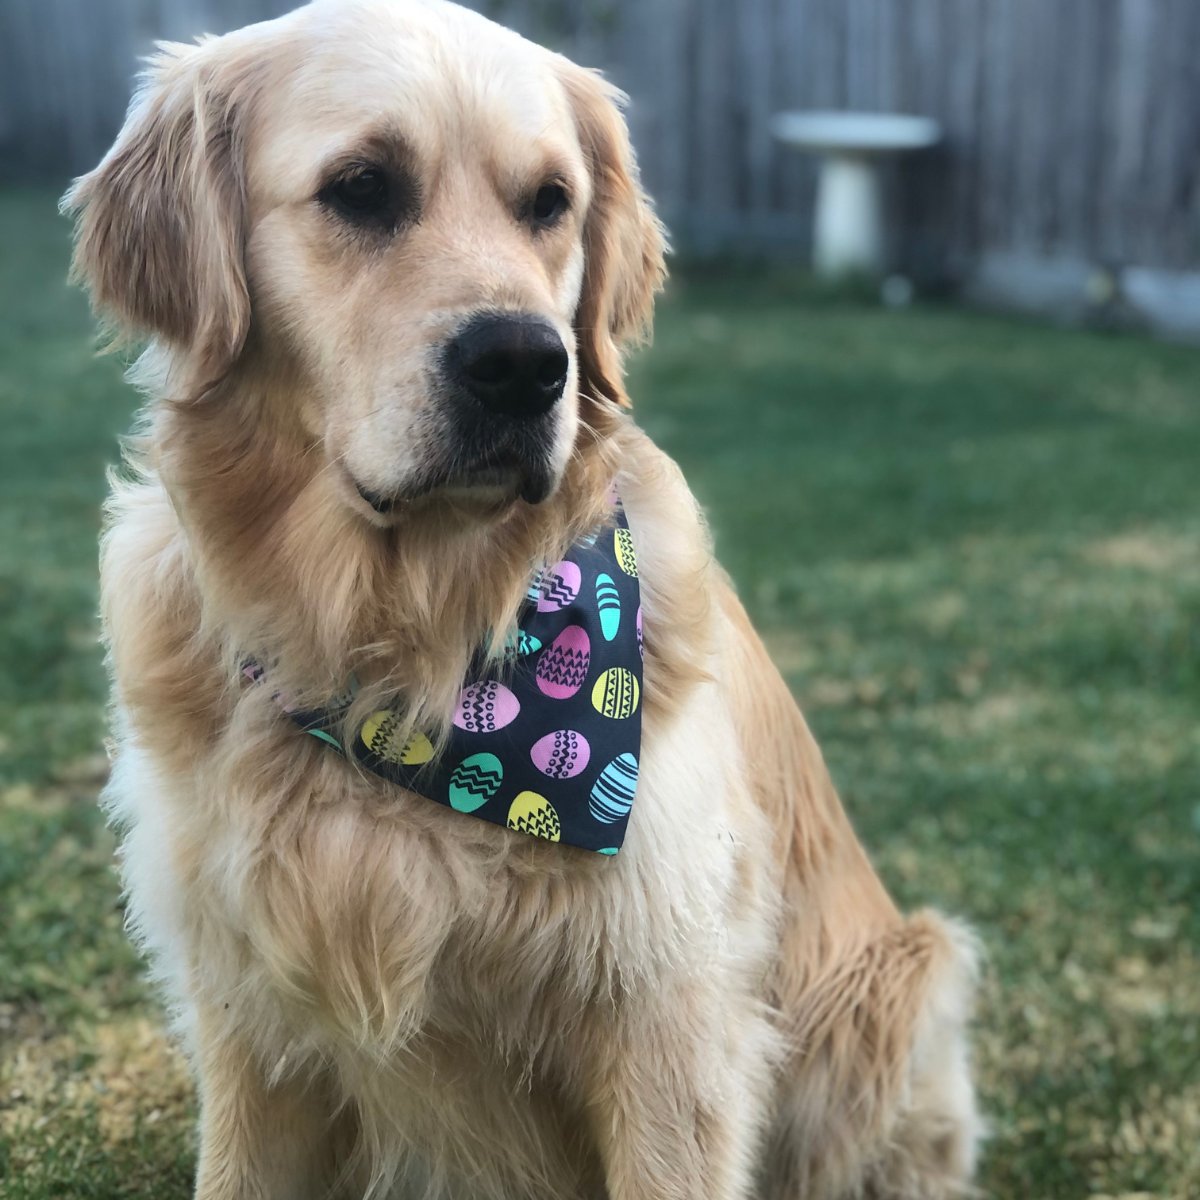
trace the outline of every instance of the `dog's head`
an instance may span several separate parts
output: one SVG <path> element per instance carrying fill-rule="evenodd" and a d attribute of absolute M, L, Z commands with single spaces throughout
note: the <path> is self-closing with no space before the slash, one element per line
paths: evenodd
<path fill-rule="evenodd" d="M 379 527 L 439 503 L 489 513 L 553 496 L 582 437 L 623 402 L 621 346 L 644 327 L 662 274 L 662 233 L 640 189 L 616 91 L 594 75 L 453 4 L 378 0 L 326 0 L 281 19 L 190 47 L 168 46 L 152 64 L 116 144 L 97 169 L 74 184 L 65 204 L 78 215 L 76 271 L 118 329 L 152 338 L 169 362 L 168 395 L 179 404 L 204 407 L 235 391 L 244 396 L 270 396 L 250 419 L 272 422 L 277 438 L 292 437 L 348 510 Z"/>

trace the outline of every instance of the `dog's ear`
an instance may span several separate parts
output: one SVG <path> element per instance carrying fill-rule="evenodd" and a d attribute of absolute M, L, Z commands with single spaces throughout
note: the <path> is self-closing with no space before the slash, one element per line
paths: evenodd
<path fill-rule="evenodd" d="M 97 310 L 110 321 L 118 338 L 152 335 L 186 354 L 191 378 L 202 390 L 225 374 L 240 353 L 249 327 L 250 307 L 244 268 L 244 215 L 241 115 L 245 97 L 239 95 L 237 66 L 217 39 L 194 46 L 164 45 L 145 73 L 117 141 L 96 169 L 75 181 L 61 206 L 76 218 L 76 240 L 72 277 L 88 287 Z"/>
<path fill-rule="evenodd" d="M 580 142 L 590 166 L 593 194 L 584 229 L 585 264 L 581 295 L 575 322 L 582 393 L 629 405 L 623 382 L 622 353 L 627 344 L 649 333 L 654 297 L 665 279 L 665 233 L 642 189 L 622 110 L 627 98 L 595 72 L 566 63 L 561 76 L 573 109 Z"/>

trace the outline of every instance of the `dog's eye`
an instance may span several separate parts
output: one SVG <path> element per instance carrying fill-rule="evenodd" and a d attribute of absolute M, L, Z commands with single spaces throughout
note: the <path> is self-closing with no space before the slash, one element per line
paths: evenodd
<path fill-rule="evenodd" d="M 317 202 L 343 222 L 365 233 L 383 235 L 391 235 L 407 224 L 417 221 L 420 217 L 421 199 L 420 187 L 415 175 L 404 166 L 398 164 L 387 168 L 368 161 L 350 164 L 321 188 L 316 197 Z"/>
<path fill-rule="evenodd" d="M 378 168 L 368 167 L 338 179 L 327 190 L 328 198 L 349 216 L 362 218 L 377 215 L 388 207 L 388 186 L 384 173 Z"/>
<path fill-rule="evenodd" d="M 541 225 L 552 225 L 568 208 L 568 197 L 564 188 L 557 184 L 545 184 L 535 194 L 532 207 L 532 215 L 535 222 Z"/>

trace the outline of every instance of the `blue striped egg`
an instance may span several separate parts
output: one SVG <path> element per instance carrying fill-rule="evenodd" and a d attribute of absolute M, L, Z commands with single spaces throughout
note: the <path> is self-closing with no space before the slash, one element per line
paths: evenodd
<path fill-rule="evenodd" d="M 590 812 L 598 821 L 609 824 L 627 816 L 632 805 L 638 778 L 638 761 L 632 753 L 623 753 L 610 762 L 604 769 L 592 789 L 589 804 Z"/>
<path fill-rule="evenodd" d="M 619 629 L 621 614 L 619 593 L 612 578 L 607 573 L 600 573 L 596 580 L 596 599 L 602 633 L 606 641 L 612 641 Z"/>
<path fill-rule="evenodd" d="M 468 756 L 456 766 L 450 777 L 448 788 L 448 800 L 455 810 L 468 813 L 473 812 L 489 800 L 499 788 L 503 779 L 503 766 L 500 759 L 491 753 L 484 752 Z"/>

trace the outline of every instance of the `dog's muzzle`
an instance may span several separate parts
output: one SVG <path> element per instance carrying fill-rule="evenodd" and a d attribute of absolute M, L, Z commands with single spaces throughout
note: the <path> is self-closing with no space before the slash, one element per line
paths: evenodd
<path fill-rule="evenodd" d="M 505 312 L 476 314 L 457 333 L 443 351 L 441 370 L 447 427 L 447 462 L 441 484 L 452 486 L 510 487 L 528 503 L 539 503 L 549 495 L 554 485 L 552 463 L 560 402 L 569 376 L 570 358 L 559 334 L 547 320 L 535 314 Z"/>

